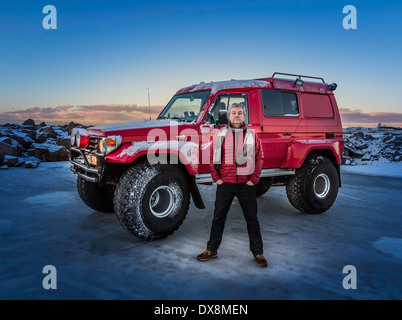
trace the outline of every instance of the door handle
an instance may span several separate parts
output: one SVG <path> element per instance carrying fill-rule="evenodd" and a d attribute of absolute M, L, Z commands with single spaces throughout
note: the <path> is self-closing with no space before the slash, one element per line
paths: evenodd
<path fill-rule="evenodd" d="M 291 133 L 283 133 L 283 136 L 291 136 Z"/>

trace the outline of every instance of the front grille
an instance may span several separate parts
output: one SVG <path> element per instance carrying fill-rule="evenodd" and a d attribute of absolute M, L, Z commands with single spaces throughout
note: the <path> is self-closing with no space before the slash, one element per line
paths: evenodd
<path fill-rule="evenodd" d="M 97 153 L 99 149 L 98 148 L 99 142 L 101 138 L 97 137 L 91 137 L 90 141 L 88 145 L 85 149 L 86 152 L 91 153 Z"/>
<path fill-rule="evenodd" d="M 83 165 L 87 165 L 86 164 L 83 157 L 80 155 L 79 156 L 74 158 L 74 162 L 75 161 Z"/>

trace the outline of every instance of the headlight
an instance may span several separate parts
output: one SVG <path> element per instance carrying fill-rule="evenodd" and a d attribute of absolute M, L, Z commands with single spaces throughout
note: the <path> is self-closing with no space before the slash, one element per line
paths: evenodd
<path fill-rule="evenodd" d="M 99 151 L 105 155 L 110 153 L 116 149 L 120 146 L 122 140 L 121 136 L 109 136 L 111 137 L 102 138 L 99 142 Z"/>
<path fill-rule="evenodd" d="M 76 145 L 80 148 L 82 149 L 87 147 L 90 141 L 90 136 L 87 130 L 83 129 L 79 129 L 77 134 L 76 135 Z"/>
<path fill-rule="evenodd" d="M 76 138 L 77 128 L 73 128 L 71 132 L 71 139 L 70 137 L 71 145 L 72 147 L 76 146 Z"/>
<path fill-rule="evenodd" d="M 70 140 L 71 142 L 71 146 L 75 147 L 82 148 L 82 149 L 87 147 L 90 141 L 90 136 L 86 129 L 78 128 L 73 128 L 71 132 L 71 136 Z"/>

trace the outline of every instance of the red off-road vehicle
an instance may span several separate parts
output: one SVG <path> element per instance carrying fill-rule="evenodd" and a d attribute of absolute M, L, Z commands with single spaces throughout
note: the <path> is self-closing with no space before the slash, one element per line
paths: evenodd
<path fill-rule="evenodd" d="M 263 144 L 265 159 L 260 181 L 256 188 L 257 197 L 263 195 L 271 186 L 286 185 L 286 191 L 289 201 L 296 209 L 306 213 L 322 213 L 331 207 L 336 198 L 341 183 L 340 170 L 344 145 L 340 116 L 333 92 L 336 88 L 336 83 L 328 84 L 321 78 L 281 73 L 275 73 L 270 78 L 203 83 L 184 88 L 178 91 L 163 110 L 156 120 L 149 120 L 100 126 L 75 130 L 71 133 L 71 170 L 78 175 L 77 180 L 78 193 L 83 201 L 94 210 L 115 212 L 121 224 L 126 230 L 140 238 L 149 239 L 163 238 L 177 230 L 184 220 L 188 211 L 191 197 L 197 208 L 205 208 L 197 184 L 211 184 L 210 167 L 210 155 L 213 138 L 221 126 L 227 124 L 227 109 L 234 102 L 243 103 L 247 111 L 246 123 L 258 136 Z"/>

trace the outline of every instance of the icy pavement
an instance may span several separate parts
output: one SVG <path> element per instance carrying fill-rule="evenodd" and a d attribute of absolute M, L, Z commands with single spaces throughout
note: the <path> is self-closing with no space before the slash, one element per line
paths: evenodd
<path fill-rule="evenodd" d="M 215 186 L 199 186 L 207 208 L 200 210 L 191 205 L 189 214 L 179 230 L 166 239 L 150 242 L 140 240 L 130 235 L 122 228 L 114 215 L 93 211 L 80 200 L 75 188 L 75 176 L 69 171 L 69 162 L 41 163 L 37 169 L 11 168 L 0 172 L 0 234 L 1 248 L 0 299 L 398 299 L 402 298 L 401 260 L 402 226 L 401 193 L 402 179 L 365 176 L 344 173 L 342 177 L 343 186 L 333 207 L 323 215 L 308 215 L 299 213 L 289 204 L 283 187 L 271 188 L 267 194 L 259 198 L 259 216 L 265 248 L 265 255 L 269 263 L 269 268 L 259 268 L 253 260 L 249 248 L 245 222 L 237 201 L 232 204 L 218 258 L 207 262 L 198 262 L 195 257 L 205 248 L 208 239 L 215 195 Z M 57 290 L 44 290 L 42 268 L 47 265 L 54 265 L 57 270 Z M 357 290 L 345 290 L 341 284 L 345 275 L 342 271 L 345 265 L 354 265 L 357 271 Z"/>

